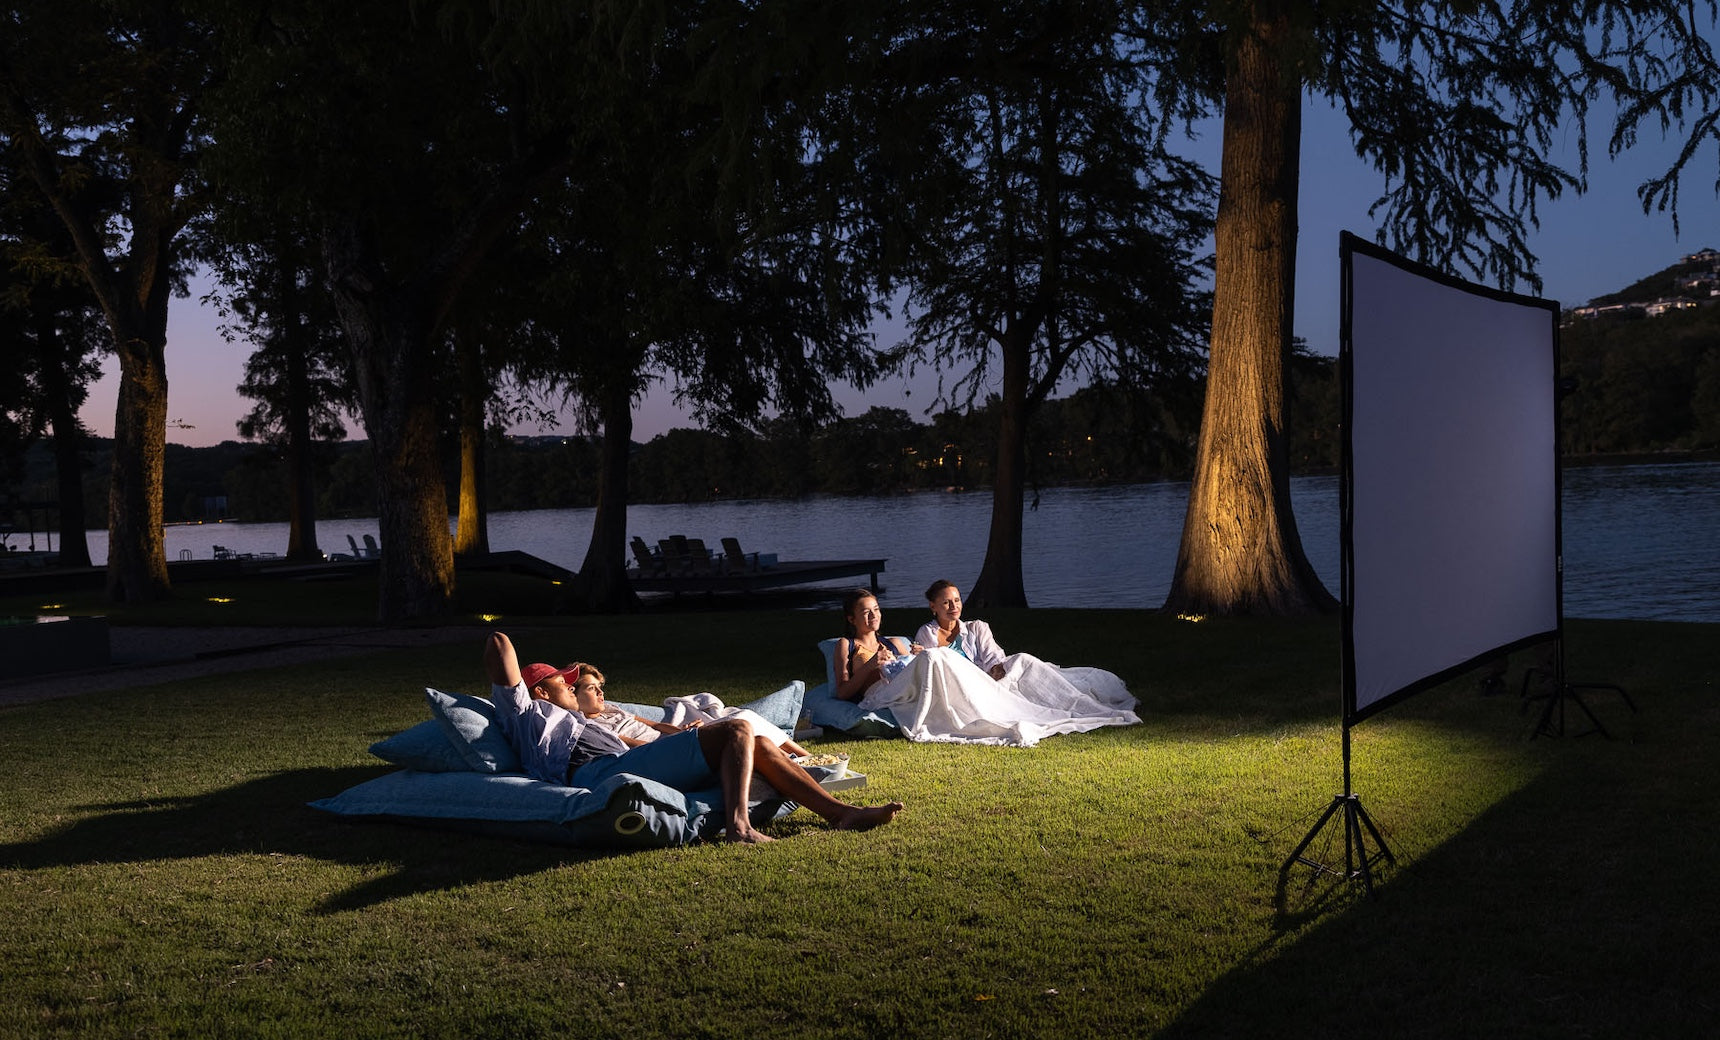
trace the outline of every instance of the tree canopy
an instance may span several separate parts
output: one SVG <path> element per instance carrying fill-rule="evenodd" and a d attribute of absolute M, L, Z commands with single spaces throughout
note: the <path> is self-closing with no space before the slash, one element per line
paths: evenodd
<path fill-rule="evenodd" d="M 109 515 L 108 594 L 118 601 L 164 598 L 170 590 L 162 534 L 162 470 L 167 414 L 166 344 L 168 300 L 183 283 L 191 246 L 186 233 L 203 207 L 198 161 L 205 130 L 200 107 L 217 75 L 208 24 L 180 6 L 133 0 L 34 0 L 11 5 L 0 41 L 0 135 L 66 228 L 81 272 L 102 309 L 120 366 Z"/>
<path fill-rule="evenodd" d="M 985 561 L 968 594 L 975 606 L 1027 604 L 1021 562 L 1027 427 L 1035 410 L 1064 384 L 1108 380 L 1142 384 L 1182 378 L 1198 367 L 1198 343 L 1206 322 L 1198 256 L 1209 225 L 1209 177 L 1168 147 L 1183 118 L 1170 58 L 1150 41 L 1147 9 L 1125 3 L 1043 4 L 927 3 L 893 44 L 889 71 L 861 90 L 877 108 L 857 123 L 872 168 L 892 167 L 896 176 L 870 200 L 895 224 L 887 276 L 904 287 L 909 347 L 923 360 L 953 373 L 944 400 L 971 406 L 983 393 L 999 392 L 992 518 Z"/>
<path fill-rule="evenodd" d="M 970 600 L 1022 603 L 1021 521 L 1037 413 L 1077 383 L 1163 404 L 1207 377 L 1188 518 L 1169 606 L 1206 612 L 1319 610 L 1330 601 L 1301 554 L 1285 482 L 1292 458 L 1323 452 L 1288 421 L 1298 368 L 1291 337 L 1301 110 L 1310 94 L 1343 110 L 1356 151 L 1379 169 L 1378 238 L 1420 261 L 1505 284 L 1535 278 L 1527 241 L 1542 201 L 1585 187 L 1591 105 L 1615 103 L 1608 149 L 1663 131 L 1685 142 L 1666 174 L 1642 187 L 1643 205 L 1670 207 L 1704 144 L 1720 140 L 1713 0 L 1469 3 L 1255 0 L 1214 3 L 710 0 L 550 4 L 431 0 L 397 5 L 29 0 L 10 6 L 0 47 L 0 136 L 9 183 L 33 186 L 100 313 L 122 371 L 109 508 L 111 594 L 128 599 L 162 595 L 167 303 L 193 263 L 221 256 L 266 349 L 253 367 L 261 423 L 306 443 L 341 369 L 364 427 L 385 547 L 380 616 L 392 622 L 443 611 L 454 582 L 445 465 L 456 381 L 466 399 L 467 443 L 483 445 L 484 394 L 573 394 L 609 440 L 595 478 L 613 489 L 587 559 L 592 603 L 616 601 L 634 402 L 650 380 L 666 379 L 703 422 L 757 440 L 829 418 L 831 379 L 863 382 L 908 358 L 946 370 L 933 427 L 963 409 L 996 420 L 985 462 L 995 493 L 986 560 Z M 1216 211 L 1211 174 L 1177 157 L 1176 138 L 1191 120 L 1220 112 L 1225 125 Z M 875 345 L 862 332 L 878 300 L 904 309 L 906 341 Z M 888 408 L 821 432 L 824 450 L 858 431 L 896 437 L 900 418 Z M 1154 449 L 1172 458 L 1189 440 L 1183 422 L 1161 424 Z M 1568 169 L 1553 159 L 1563 134 L 1574 133 L 1582 159 Z M 1200 291 L 1208 229 L 1214 241 L 1211 311 Z M 799 461 L 839 469 L 802 433 Z M 333 324 L 344 344 L 339 365 L 323 354 Z M 848 460 L 857 481 L 879 460 Z"/>

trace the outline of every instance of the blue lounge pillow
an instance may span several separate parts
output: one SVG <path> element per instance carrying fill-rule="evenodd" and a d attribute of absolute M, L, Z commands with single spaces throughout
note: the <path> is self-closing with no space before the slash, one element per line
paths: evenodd
<path fill-rule="evenodd" d="M 615 701 L 606 699 L 606 703 L 611 707 L 636 715 L 649 721 L 658 722 L 665 720 L 666 713 L 662 705 L 648 705 L 639 703 Z"/>
<path fill-rule="evenodd" d="M 615 774 L 591 790 L 541 782 L 519 774 L 401 770 L 357 785 L 331 797 L 309 803 L 312 808 L 351 818 L 411 823 L 491 836 L 594 848 L 648 848 L 681 845 L 715 836 L 725 826 L 720 788 L 687 794 L 632 774 Z M 753 803 L 748 814 L 756 826 L 798 808 L 797 804 L 775 797 Z"/>
<path fill-rule="evenodd" d="M 889 710 L 871 711 L 861 708 L 857 702 L 843 701 L 834 696 L 836 684 L 833 654 L 839 640 L 834 637 L 819 642 L 818 649 L 826 668 L 826 683 L 805 692 L 804 700 L 806 710 L 813 723 L 828 731 L 834 730 L 854 739 L 886 738 L 900 735 L 894 716 Z"/>
<path fill-rule="evenodd" d="M 794 680 L 783 688 L 747 703 L 733 706 L 752 710 L 763 718 L 790 733 L 797 727 L 806 691 L 805 682 Z M 667 715 L 662 705 L 646 705 L 627 702 L 609 701 L 612 706 L 652 721 L 662 721 Z"/>
<path fill-rule="evenodd" d="M 795 680 L 779 690 L 741 706 L 752 710 L 767 721 L 792 734 L 799 724 L 807 688 L 803 681 Z"/>
<path fill-rule="evenodd" d="M 425 694 L 433 716 L 440 725 L 448 741 L 466 762 L 469 769 L 483 773 L 516 772 L 521 769 L 521 762 L 497 724 L 494 706 L 487 700 L 460 694 L 451 694 L 426 687 Z"/>
<path fill-rule="evenodd" d="M 355 786 L 335 796 L 308 803 L 314 808 L 349 817 L 392 819 L 496 836 L 592 847 L 656 847 L 690 841 L 685 797 L 673 790 L 631 775 L 615 775 L 594 790 L 544 783 L 519 774 L 463 772 L 429 773 L 404 769 Z"/>
<path fill-rule="evenodd" d="M 449 740 L 439 719 L 431 718 L 399 733 L 371 744 L 368 750 L 375 756 L 393 764 L 410 769 L 428 772 L 448 772 L 469 771 L 471 767 L 466 758 Z"/>

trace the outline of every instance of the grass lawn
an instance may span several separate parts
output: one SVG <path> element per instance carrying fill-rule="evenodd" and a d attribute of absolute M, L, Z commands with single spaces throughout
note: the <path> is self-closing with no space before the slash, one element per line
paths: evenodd
<path fill-rule="evenodd" d="M 1590 701 L 1616 736 L 1528 740 L 1512 670 L 1511 696 L 1480 697 L 1472 680 L 1428 692 L 1355 728 L 1354 787 L 1398 855 L 1371 901 L 1353 884 L 1280 882 L 1280 863 L 1341 786 L 1335 622 L 1180 621 L 1148 612 L 1035 610 L 989 616 L 1007 647 L 1118 671 L 1142 698 L 1143 725 L 1050 739 L 1030 750 L 875 741 L 819 745 L 848 752 L 872 784 L 848 797 L 907 803 L 895 824 L 871 834 L 834 833 L 804 810 L 772 825 L 775 845 L 593 854 L 393 825 L 344 823 L 303 804 L 388 770 L 365 747 L 426 717 L 421 686 L 482 693 L 478 645 L 387 653 L 0 710 L 0 743 L 11 766 L 0 805 L 0 1037 L 526 1037 L 1701 1036 L 1713 1030 L 1720 959 L 1714 768 L 1718 734 L 1713 625 L 1570 622 L 1571 675 L 1625 685 L 1641 714 L 1602 694 Z M 501 620 L 529 657 L 584 657 L 605 669 L 612 698 L 647 702 L 706 688 L 734 703 L 822 672 L 812 644 L 835 630 L 835 613 L 780 610 Z"/>

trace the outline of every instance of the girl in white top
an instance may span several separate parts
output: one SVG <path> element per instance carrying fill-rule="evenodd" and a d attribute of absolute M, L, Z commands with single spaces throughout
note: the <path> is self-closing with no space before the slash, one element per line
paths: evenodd
<path fill-rule="evenodd" d="M 962 602 L 959 590 L 948 580 L 939 580 L 927 589 L 926 596 L 935 619 L 921 626 L 915 637 L 917 643 L 926 646 L 951 647 L 990 674 L 993 679 L 1002 679 L 1006 671 L 1005 660 L 1008 655 L 998 646 L 987 624 L 981 621 L 962 621 L 961 616 Z"/>

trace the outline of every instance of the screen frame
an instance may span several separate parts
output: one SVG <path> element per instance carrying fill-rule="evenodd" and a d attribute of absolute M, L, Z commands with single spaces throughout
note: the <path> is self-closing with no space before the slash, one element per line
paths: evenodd
<path fill-rule="evenodd" d="M 1343 713 L 1345 728 L 1506 653 L 1562 637 L 1563 623 L 1561 479 L 1558 440 L 1560 398 L 1559 375 L 1559 306 L 1556 302 L 1476 285 L 1398 255 L 1346 231 L 1340 234 L 1341 302 L 1339 370 L 1341 385 L 1340 533 Z M 1550 618 L 1536 613 L 1525 630 L 1499 634 L 1497 642 L 1482 642 L 1457 651 L 1461 656 L 1448 660 L 1442 658 L 1424 674 L 1413 674 L 1405 681 L 1389 679 L 1383 692 L 1370 687 L 1364 695 L 1358 675 L 1358 649 L 1374 650 L 1358 644 L 1357 613 L 1355 392 L 1356 257 L 1386 264 L 1404 274 L 1426 280 L 1441 289 L 1472 295 L 1485 305 L 1500 304 L 1532 310 L 1521 318 L 1532 325 L 1543 311 L 1549 325 L 1550 375 L 1545 386 L 1522 388 L 1537 409 L 1546 408 L 1552 417 L 1544 463 L 1551 470 L 1551 502 L 1527 501 L 1522 505 L 1526 515 L 1538 507 L 1551 511 L 1551 560 L 1546 563 L 1552 598 Z"/>

